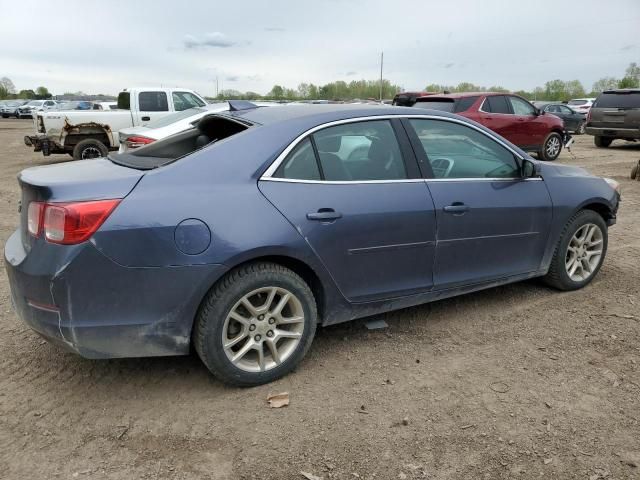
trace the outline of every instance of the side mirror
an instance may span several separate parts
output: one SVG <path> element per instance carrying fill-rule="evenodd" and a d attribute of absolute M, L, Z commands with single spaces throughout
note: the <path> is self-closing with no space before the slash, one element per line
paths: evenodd
<path fill-rule="evenodd" d="M 535 115 L 538 116 L 540 116 L 545 114 L 545 111 L 543 109 L 537 108 L 536 109 Z"/>
<path fill-rule="evenodd" d="M 522 163 L 522 178 L 536 178 L 540 176 L 540 168 L 538 164 L 528 159 L 524 159 Z"/>

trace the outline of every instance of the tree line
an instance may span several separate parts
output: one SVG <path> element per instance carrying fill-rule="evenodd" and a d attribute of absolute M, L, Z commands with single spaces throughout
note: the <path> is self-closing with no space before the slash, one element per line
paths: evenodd
<path fill-rule="evenodd" d="M 231 99 L 288 101 L 289 100 L 330 100 L 379 99 L 382 85 L 382 98 L 390 99 L 404 88 L 387 79 L 381 80 L 363 80 L 347 82 L 339 80 L 322 85 L 310 83 L 300 83 L 296 89 L 277 84 L 265 95 L 250 91 L 245 92 L 229 89 L 221 91 L 216 99 L 220 100 Z M 635 62 L 629 64 L 622 78 L 604 77 L 593 83 L 591 90 L 587 91 L 579 80 L 550 80 L 530 91 L 519 90 L 512 92 L 530 100 L 563 101 L 587 96 L 594 97 L 604 90 L 616 88 L 640 88 L 640 66 Z M 12 81 L 4 76 L 0 81 L 0 99 L 45 99 L 53 97 L 46 87 L 40 86 L 35 91 L 31 89 L 17 91 Z M 494 85 L 489 87 L 481 86 L 468 82 L 462 82 L 456 85 L 428 84 L 424 90 L 428 92 L 454 92 L 487 91 L 510 92 L 510 90 L 499 85 Z"/>

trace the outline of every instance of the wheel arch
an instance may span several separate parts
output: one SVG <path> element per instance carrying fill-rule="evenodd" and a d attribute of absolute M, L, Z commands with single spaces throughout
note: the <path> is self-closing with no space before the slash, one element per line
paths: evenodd
<path fill-rule="evenodd" d="M 608 226 L 611 220 L 615 219 L 615 214 L 611 208 L 606 202 L 602 201 L 595 200 L 591 200 L 580 206 L 576 211 L 576 213 L 581 210 L 590 210 L 595 212 L 599 214 L 603 219 Z"/>

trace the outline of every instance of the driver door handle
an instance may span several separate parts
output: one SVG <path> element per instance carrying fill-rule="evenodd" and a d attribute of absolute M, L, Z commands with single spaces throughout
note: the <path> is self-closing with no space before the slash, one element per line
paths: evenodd
<path fill-rule="evenodd" d="M 336 220 L 342 217 L 341 213 L 329 208 L 321 208 L 317 212 L 307 213 L 306 218 L 310 220 L 329 221 Z"/>
<path fill-rule="evenodd" d="M 462 215 L 467 212 L 470 211 L 470 207 L 461 202 L 455 202 L 451 205 L 443 207 L 443 212 L 448 213 L 455 215 Z"/>
<path fill-rule="evenodd" d="M 141 120 L 144 121 L 149 121 L 150 119 L 150 117 L 148 116 L 145 116 L 141 117 Z"/>

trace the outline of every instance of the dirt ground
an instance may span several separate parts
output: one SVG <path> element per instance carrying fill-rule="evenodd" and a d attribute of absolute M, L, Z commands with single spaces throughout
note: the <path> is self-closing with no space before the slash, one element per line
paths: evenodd
<path fill-rule="evenodd" d="M 640 183 L 628 179 L 631 167 L 640 157 L 640 146 L 617 141 L 609 149 L 596 149 L 590 136 L 578 137 L 572 153 L 563 152 L 558 163 L 584 166 L 597 175 L 610 176 L 622 183 L 623 199 L 617 225 L 610 230 L 609 252 L 601 272 L 590 286 L 578 292 L 559 293 L 534 282 L 521 283 L 382 315 L 390 328 L 368 332 L 362 320 L 319 330 L 308 357 L 295 372 L 274 384 L 248 389 L 227 388 L 211 377 L 196 356 L 92 362 L 48 344 L 23 324 L 12 311 L 7 276 L 0 276 L 0 479 L 78 478 L 83 479 L 304 479 L 303 472 L 325 479 L 493 479 L 500 478 L 623 479 L 640 477 Z M 30 121 L 0 120 L 0 238 L 5 241 L 18 224 L 18 171 L 30 166 L 70 160 L 67 156 L 44 158 L 25 147 L 21 138 L 32 130 Z M 290 392 L 290 406 L 271 410 L 265 401 L 269 393 Z"/>

